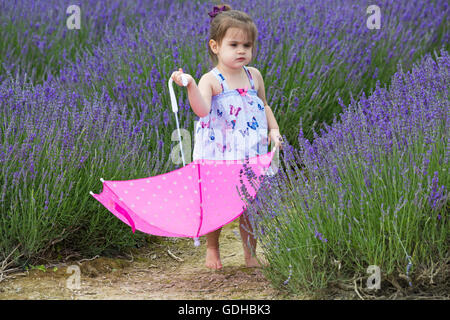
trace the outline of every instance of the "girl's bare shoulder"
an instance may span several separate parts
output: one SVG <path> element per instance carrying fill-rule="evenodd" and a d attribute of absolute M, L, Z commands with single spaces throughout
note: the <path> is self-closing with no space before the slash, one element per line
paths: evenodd
<path fill-rule="evenodd" d="M 221 93 L 222 92 L 222 88 L 219 81 L 218 80 L 213 73 L 213 71 L 211 70 L 203 75 L 202 78 L 205 78 L 205 81 L 211 85 L 212 89 L 212 94 L 213 96 Z"/>
<path fill-rule="evenodd" d="M 221 93 L 222 89 L 221 88 L 220 83 L 216 78 L 211 69 L 211 71 L 206 73 L 202 75 L 198 83 L 199 88 L 206 91 L 211 92 L 211 96 L 214 96 L 220 93 Z"/>

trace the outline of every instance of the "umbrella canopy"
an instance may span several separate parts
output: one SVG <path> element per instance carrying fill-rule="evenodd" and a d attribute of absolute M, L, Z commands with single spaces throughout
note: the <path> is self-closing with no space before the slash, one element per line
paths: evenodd
<path fill-rule="evenodd" d="M 246 186 L 247 192 L 253 198 L 257 191 L 252 188 L 245 174 L 240 172 L 244 169 L 244 164 L 253 171 L 255 175 L 254 179 L 267 174 L 276 149 L 270 152 L 245 160 L 196 160 L 181 168 L 164 174 L 146 178 L 122 181 L 109 181 L 101 179 L 103 184 L 103 191 L 99 194 L 89 193 L 118 218 L 132 228 L 153 235 L 173 237 L 199 237 L 215 230 L 232 221 L 241 215 L 245 209 L 245 203 L 238 191 L 242 185 Z"/>

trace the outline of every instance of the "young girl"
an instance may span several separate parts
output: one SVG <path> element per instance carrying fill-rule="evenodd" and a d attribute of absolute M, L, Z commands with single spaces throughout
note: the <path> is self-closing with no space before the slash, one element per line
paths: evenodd
<path fill-rule="evenodd" d="M 194 79 L 188 74 L 184 74 L 188 80 L 187 90 L 190 104 L 195 114 L 200 117 L 195 130 L 195 140 L 193 156 L 193 160 L 202 159 L 228 160 L 249 157 L 266 154 L 270 140 L 274 142 L 276 147 L 282 148 L 282 140 L 277 122 L 271 109 L 267 104 L 263 79 L 261 74 L 255 67 L 245 67 L 250 63 L 255 52 L 255 44 L 257 37 L 257 30 L 253 21 L 246 13 L 236 10 L 231 10 L 230 6 L 214 6 L 214 10 L 208 14 L 211 18 L 209 46 L 209 54 L 216 67 L 202 76 L 197 85 Z M 256 240 L 253 236 L 246 212 L 240 217 L 240 231 L 243 244 L 245 262 L 248 267 L 259 267 L 255 254 L 256 250 Z M 220 259 L 219 244 L 219 237 L 221 228 L 206 235 L 207 248 L 206 257 L 206 267 L 214 269 L 222 269 L 222 264 Z M 184 72 L 180 67 L 179 71 L 173 72 L 171 77 L 177 85 L 182 86 L 181 76 Z M 266 135 L 269 128 L 269 137 Z"/>

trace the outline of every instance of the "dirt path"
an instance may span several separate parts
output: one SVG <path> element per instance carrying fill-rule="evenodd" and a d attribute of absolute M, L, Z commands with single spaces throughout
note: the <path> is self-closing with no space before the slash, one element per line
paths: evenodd
<path fill-rule="evenodd" d="M 204 267 L 205 251 L 205 239 L 201 238 L 202 246 L 195 248 L 191 239 L 160 238 L 160 242 L 145 249 L 140 249 L 130 255 L 129 259 L 116 259 L 101 257 L 89 261 L 73 262 L 53 268 L 49 268 L 45 271 L 39 270 L 32 270 L 24 273 L 11 275 L 0 283 L 0 299 L 269 299 L 293 299 L 284 293 L 272 288 L 259 269 L 245 267 L 241 242 L 238 233 L 238 220 L 224 227 L 221 236 L 221 256 L 224 267 L 222 271 L 212 271 Z M 71 274 L 66 273 L 68 265 L 77 265 L 80 269 L 80 289 L 70 290 L 67 286 L 67 281 Z"/>

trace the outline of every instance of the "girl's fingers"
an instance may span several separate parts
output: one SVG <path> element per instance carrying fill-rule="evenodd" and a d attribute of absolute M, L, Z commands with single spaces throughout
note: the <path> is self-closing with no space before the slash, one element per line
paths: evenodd
<path fill-rule="evenodd" d="M 171 77 L 173 80 L 174 81 L 179 85 L 180 85 L 179 82 L 181 82 L 181 72 L 179 71 L 175 71 L 172 73 L 172 77 Z M 181 68 L 180 69 L 181 71 Z"/>
<path fill-rule="evenodd" d="M 181 68 L 178 69 L 180 70 L 172 72 L 172 78 L 177 85 L 182 86 L 183 86 L 182 76 L 183 74 L 183 69 Z"/>

